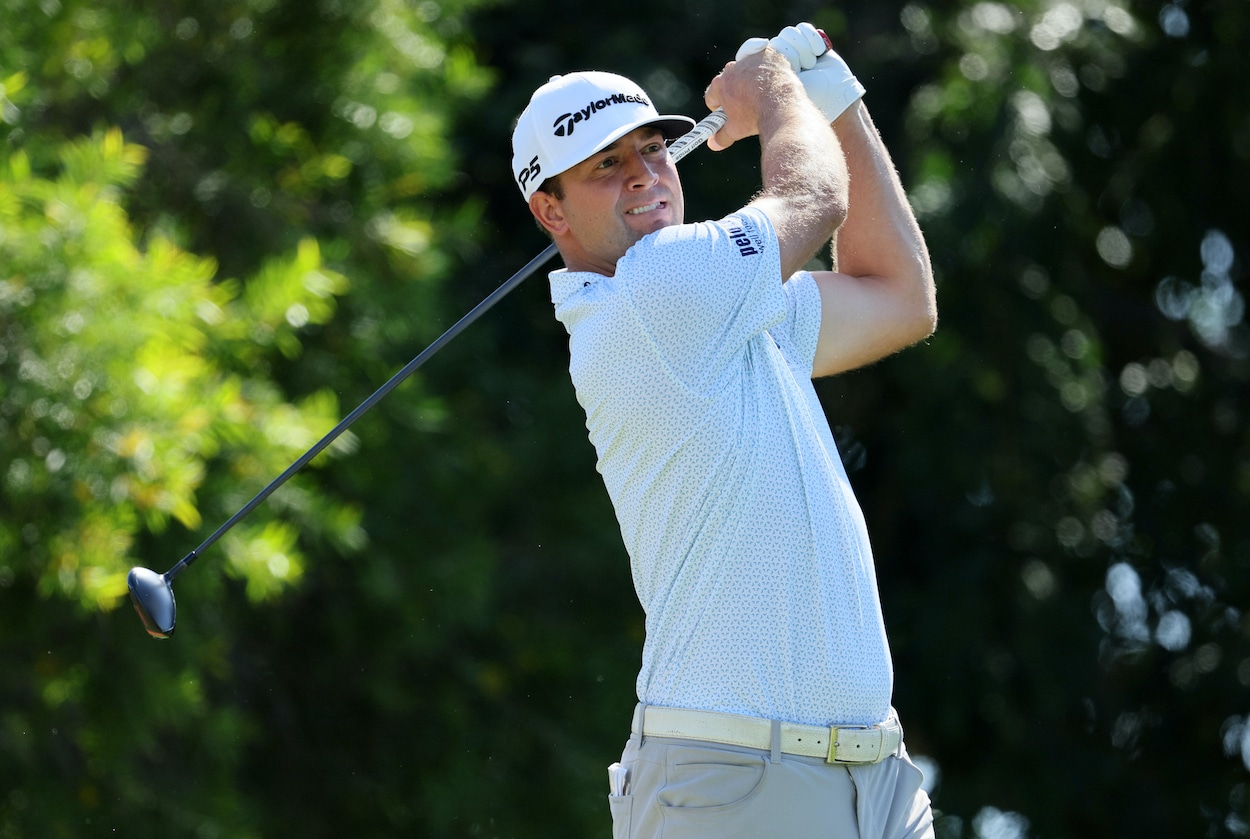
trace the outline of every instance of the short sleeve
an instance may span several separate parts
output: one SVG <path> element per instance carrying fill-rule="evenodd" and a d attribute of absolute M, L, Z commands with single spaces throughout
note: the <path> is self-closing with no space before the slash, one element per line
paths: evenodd
<path fill-rule="evenodd" d="M 712 386 L 753 337 L 785 320 L 787 304 L 780 277 L 780 258 L 775 233 L 765 214 L 751 207 L 718 221 L 666 228 L 641 241 L 618 262 L 616 278 L 622 291 L 630 297 L 641 326 L 675 376 L 696 391 Z"/>
<path fill-rule="evenodd" d="M 819 287 L 813 275 L 805 270 L 793 275 L 782 287 L 786 303 L 786 315 L 784 320 L 770 331 L 781 346 L 790 348 L 788 354 L 794 364 L 800 367 L 806 377 L 811 377 L 821 327 L 822 303 Z"/>

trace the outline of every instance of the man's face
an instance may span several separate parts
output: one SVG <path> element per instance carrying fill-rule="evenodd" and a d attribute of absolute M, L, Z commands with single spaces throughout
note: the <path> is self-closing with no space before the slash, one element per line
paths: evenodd
<path fill-rule="evenodd" d="M 564 196 L 558 199 L 548 193 L 538 192 L 531 200 L 531 208 L 537 218 L 552 233 L 568 269 L 592 271 L 609 276 L 614 274 L 616 263 L 626 250 L 648 233 L 684 221 L 684 201 L 680 182 L 661 133 L 652 126 L 637 129 L 559 176 Z"/>

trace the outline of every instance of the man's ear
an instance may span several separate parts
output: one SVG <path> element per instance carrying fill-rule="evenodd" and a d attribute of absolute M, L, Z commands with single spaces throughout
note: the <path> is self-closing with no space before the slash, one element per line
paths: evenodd
<path fill-rule="evenodd" d="M 529 204 L 531 212 L 540 225 L 554 237 L 565 232 L 568 227 L 561 202 L 549 193 L 539 190 L 530 197 Z"/>

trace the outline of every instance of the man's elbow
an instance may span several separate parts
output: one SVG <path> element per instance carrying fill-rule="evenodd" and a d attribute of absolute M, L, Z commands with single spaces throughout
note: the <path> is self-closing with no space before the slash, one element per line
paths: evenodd
<path fill-rule="evenodd" d="M 836 237 L 839 232 L 846 221 L 848 216 L 848 207 L 846 202 L 832 204 L 828 209 L 829 219 L 829 234 L 828 238 Z"/>
<path fill-rule="evenodd" d="M 932 279 L 930 278 L 927 284 L 927 291 L 925 298 L 922 317 L 923 325 L 923 334 L 921 340 L 929 337 L 935 333 L 938 325 L 938 309 Z"/>
<path fill-rule="evenodd" d="M 935 333 L 938 322 L 938 315 L 935 286 L 931 269 L 927 260 L 922 260 L 915 274 L 909 281 L 913 291 L 908 309 L 908 320 L 913 338 L 908 345 L 921 342 Z"/>
<path fill-rule="evenodd" d="M 832 178 L 826 178 L 810 184 L 802 193 L 778 196 L 794 217 L 806 220 L 804 227 L 816 242 L 815 247 L 835 236 L 847 219 L 849 204 L 845 186 Z"/>
<path fill-rule="evenodd" d="M 825 189 L 819 197 L 820 205 L 827 221 L 830 238 L 836 234 L 847 220 L 849 212 L 849 197 L 846 180 L 830 175 Z"/>

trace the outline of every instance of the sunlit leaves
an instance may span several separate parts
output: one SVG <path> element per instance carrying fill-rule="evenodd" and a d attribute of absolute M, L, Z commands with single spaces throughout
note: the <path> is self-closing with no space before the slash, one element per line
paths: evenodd
<path fill-rule="evenodd" d="M 984 129 L 1005 117 L 1011 127 L 990 157 L 990 182 L 1005 199 L 1033 212 L 1050 193 L 1066 189 L 1071 179 L 1071 166 L 1050 136 L 1056 123 L 1065 131 L 1080 130 L 1083 116 L 1065 101 L 1077 95 L 1082 85 L 1101 90 L 1108 78 L 1122 75 L 1121 42 L 1138 36 L 1139 28 L 1127 9 L 1112 3 L 1080 4 L 1057 2 L 1034 7 L 1013 3 L 981 2 L 969 5 L 955 16 L 948 36 L 962 50 L 947 66 L 943 81 L 922 87 L 913 99 L 908 128 L 915 137 L 933 133 L 950 142 L 959 143 L 973 130 Z M 934 24 L 925 8 L 909 4 L 900 19 L 912 32 L 922 32 Z M 923 183 L 919 207 L 946 206 L 938 180 Z"/>
<path fill-rule="evenodd" d="M 369 235 L 396 251 L 409 257 L 418 257 L 429 248 L 432 230 L 429 222 L 423 219 L 413 218 L 408 214 L 385 213 L 378 216 L 371 220 L 367 228 Z"/>
<path fill-rule="evenodd" d="M 6 234 L 0 244 L 0 325 L 6 340 L 0 367 L 6 371 L 0 414 L 7 471 L 4 494 L 16 521 L 26 516 L 40 522 L 33 536 L 47 565 L 34 567 L 46 595 L 69 595 L 89 605 L 112 607 L 124 593 L 124 570 L 139 562 L 131 553 L 139 526 L 158 533 L 173 519 L 194 530 L 203 522 L 196 500 L 211 460 L 225 449 L 241 462 L 257 459 L 261 470 L 306 448 L 331 426 L 338 405 L 326 395 L 307 401 L 301 410 L 285 404 L 272 386 L 221 369 L 210 353 L 235 345 L 250 349 L 258 331 L 290 355 L 299 351 L 298 329 L 331 316 L 334 296 L 346 288 L 342 277 L 322 265 L 317 244 L 308 239 L 289 257 L 275 258 L 262 270 L 241 300 L 231 300 L 228 288 L 213 284 L 215 266 L 159 238 L 140 250 L 119 204 L 120 190 L 137 178 L 145 154 L 115 130 L 64 145 L 54 180 L 32 175 L 21 152 L 0 163 L 0 171 L 10 174 L 0 191 L 0 224 Z M 267 592 L 296 573 L 272 574 L 272 564 L 261 563 Z M 34 515 L 51 503 L 63 510 L 60 516 Z M 298 568 L 297 552 L 288 544 L 289 567 Z"/>
<path fill-rule="evenodd" d="M 179 640 L 154 652 L 132 616 L 119 613 L 131 564 L 163 568 L 250 499 L 335 424 L 347 400 L 381 382 L 396 349 L 409 350 L 413 334 L 438 324 L 449 249 L 463 243 L 480 215 L 480 201 L 438 192 L 461 179 L 449 134 L 450 114 L 484 92 L 490 79 L 461 33 L 465 3 L 228 1 L 210 6 L 180 3 L 95 4 L 82 0 L 0 1 L 0 593 L 5 636 L 0 682 L 6 709 L 0 729 L 0 835 L 68 835 L 125 824 L 132 834 L 260 836 L 266 815 L 243 788 L 247 752 L 261 731 L 237 634 L 253 600 L 297 602 L 313 566 L 322 574 L 369 543 L 361 508 L 341 502 L 312 470 L 295 477 L 217 544 L 195 573 L 179 580 Z M 448 423 L 433 420 L 406 430 L 406 445 L 371 454 L 388 470 Z M 395 415 L 426 415 L 435 398 L 419 393 Z M 341 436 L 318 461 L 362 448 L 351 433 Z M 393 220 L 379 239 L 368 225 L 375 217 Z M 431 629 L 425 643 L 433 650 L 443 637 Z M 411 490 L 396 502 L 408 516 Z"/>
<path fill-rule="evenodd" d="M 296 580 L 302 572 L 302 559 L 296 544 L 298 531 L 287 523 L 270 522 L 260 527 L 242 525 L 228 534 L 225 540 L 225 549 L 232 572 L 246 581 L 248 596 L 255 601 L 271 598 L 284 586 Z"/>
<path fill-rule="evenodd" d="M 316 240 L 306 239 L 300 243 L 293 256 L 269 259 L 247 284 L 242 302 L 253 318 L 247 329 L 258 349 L 273 343 L 284 355 L 291 357 L 299 353 L 298 330 L 308 325 L 325 323 L 334 312 L 334 298 L 347 290 L 346 278 L 323 264 Z"/>
<path fill-rule="evenodd" d="M 275 175 L 275 182 L 281 189 L 294 195 L 307 196 L 332 183 L 348 176 L 352 170 L 352 162 L 341 154 L 319 152 L 301 124 L 290 122 L 279 124 L 270 114 L 253 117 L 249 131 L 253 143 L 271 152 L 283 165 Z"/>
<path fill-rule="evenodd" d="M 0 81 L 0 121 L 10 125 L 16 124 L 20 118 L 21 112 L 17 100 L 26 84 L 27 78 L 24 72 L 16 72 Z"/>

